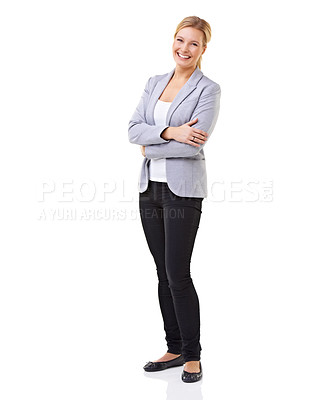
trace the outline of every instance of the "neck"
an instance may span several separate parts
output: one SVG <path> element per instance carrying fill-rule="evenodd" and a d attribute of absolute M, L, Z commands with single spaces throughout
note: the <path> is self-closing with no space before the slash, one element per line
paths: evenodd
<path fill-rule="evenodd" d="M 195 70 L 196 69 L 196 65 L 193 69 L 193 67 L 189 68 L 183 68 L 178 65 L 177 64 L 173 75 L 174 80 L 183 81 L 187 81 Z"/>

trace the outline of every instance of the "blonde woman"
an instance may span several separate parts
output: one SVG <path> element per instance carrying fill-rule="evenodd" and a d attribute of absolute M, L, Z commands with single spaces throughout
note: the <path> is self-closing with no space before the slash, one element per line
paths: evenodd
<path fill-rule="evenodd" d="M 185 18 L 178 24 L 174 37 L 172 52 L 176 65 L 172 71 L 163 75 L 152 76 L 148 80 L 139 103 L 129 123 L 128 133 L 130 143 L 141 145 L 141 151 L 144 157 L 139 180 L 139 208 L 142 225 L 149 249 L 154 259 L 158 280 L 158 297 L 166 334 L 167 352 L 159 359 L 147 362 L 143 369 L 149 372 L 162 370 L 173 367 L 184 366 L 181 377 L 183 382 L 196 382 L 202 378 L 199 299 L 190 274 L 190 262 L 202 211 L 202 201 L 207 195 L 207 185 L 204 147 L 215 126 L 219 111 L 221 90 L 218 84 L 203 74 L 201 70 L 201 59 L 211 38 L 211 27 L 206 21 L 195 16 Z"/>

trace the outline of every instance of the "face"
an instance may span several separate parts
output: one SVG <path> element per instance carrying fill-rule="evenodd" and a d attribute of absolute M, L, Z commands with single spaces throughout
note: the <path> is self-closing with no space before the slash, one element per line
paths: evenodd
<path fill-rule="evenodd" d="M 203 32 L 195 28 L 191 27 L 185 27 L 178 32 L 174 40 L 172 48 L 173 54 L 174 59 L 177 65 L 186 68 L 195 68 L 198 60 L 201 55 L 206 51 L 206 45 L 204 49 L 202 44 L 203 38 Z"/>

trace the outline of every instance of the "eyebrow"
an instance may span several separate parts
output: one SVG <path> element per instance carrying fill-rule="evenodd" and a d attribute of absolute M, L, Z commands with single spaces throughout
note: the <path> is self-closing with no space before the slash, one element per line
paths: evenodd
<path fill-rule="evenodd" d="M 180 38 L 184 39 L 182 36 L 178 35 L 177 34 L 176 38 L 180 37 Z M 191 42 L 195 42 L 199 44 L 199 42 L 195 40 L 191 40 Z"/>

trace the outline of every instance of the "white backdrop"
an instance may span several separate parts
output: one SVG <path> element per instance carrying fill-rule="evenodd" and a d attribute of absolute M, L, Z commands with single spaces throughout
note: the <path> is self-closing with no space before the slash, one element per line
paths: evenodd
<path fill-rule="evenodd" d="M 257 4 L 245 0 L 188 2 L 184 1 L 131 2 L 63 1 L 3 1 L 0 8 L 1 72 L 1 226 L 0 333 L 1 399 L 75 399 L 121 399 L 134 396 L 138 399 L 251 399 L 310 399 L 310 252 L 307 247 L 310 241 L 310 95 L 309 20 L 305 2 L 263 1 Z M 207 20 L 212 28 L 212 39 L 203 57 L 202 72 L 220 85 L 222 90 L 220 114 L 215 130 L 205 147 L 208 179 L 209 198 L 204 200 L 202 218 L 192 258 L 192 277 L 200 299 L 203 381 L 188 386 L 180 380 L 181 367 L 152 375 L 143 373 L 143 365 L 162 356 L 166 350 L 163 325 L 157 298 L 157 280 L 155 266 L 146 244 L 139 218 L 137 181 L 143 157 L 138 146 L 128 143 L 127 127 L 148 77 L 169 72 L 175 66 L 171 51 L 175 28 L 183 17 L 196 15 Z"/>

